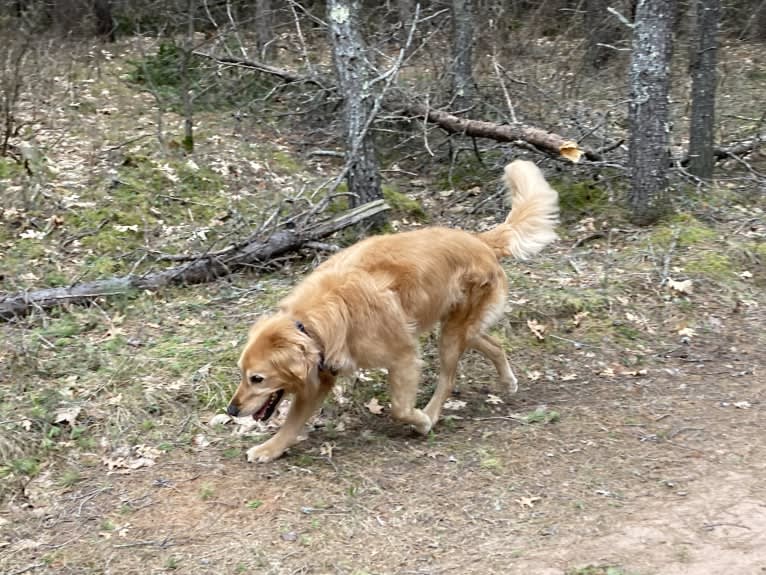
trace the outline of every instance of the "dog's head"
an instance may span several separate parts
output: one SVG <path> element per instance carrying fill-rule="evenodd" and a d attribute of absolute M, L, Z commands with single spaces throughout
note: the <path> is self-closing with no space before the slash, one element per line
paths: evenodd
<path fill-rule="evenodd" d="M 320 353 L 314 341 L 296 325 L 295 321 L 280 314 L 260 320 L 251 328 L 248 340 L 238 362 L 242 379 L 226 410 L 229 415 L 243 417 L 250 416 L 258 420 L 266 420 L 272 415 L 285 393 L 300 393 L 308 386 L 317 385 L 317 369 Z"/>

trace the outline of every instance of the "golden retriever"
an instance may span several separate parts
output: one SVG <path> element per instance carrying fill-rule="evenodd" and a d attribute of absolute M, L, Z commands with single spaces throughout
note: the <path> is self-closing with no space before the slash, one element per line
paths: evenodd
<path fill-rule="evenodd" d="M 516 160 L 505 167 L 504 179 L 513 208 L 505 221 L 483 234 L 438 227 L 368 238 L 330 257 L 300 283 L 280 304 L 277 312 L 254 323 L 239 361 L 242 378 L 227 408 L 228 415 L 268 419 L 286 393 L 295 395 L 285 422 L 273 437 L 247 451 L 248 461 L 267 462 L 279 457 L 292 445 L 313 413 L 318 410 L 338 375 L 351 373 L 360 368 L 386 368 L 393 417 L 414 427 L 420 434 L 427 434 L 439 418 L 443 404 L 452 392 L 459 358 L 468 347 L 483 353 L 495 366 L 501 383 L 510 394 L 517 390 L 517 382 L 499 342 L 486 332 L 504 312 L 508 284 L 499 260 L 510 255 L 522 260 L 535 254 L 557 238 L 554 230 L 558 217 L 558 196 L 533 162 Z M 435 392 L 424 409 L 415 406 L 420 374 L 418 335 L 440 323 L 440 372 Z"/>

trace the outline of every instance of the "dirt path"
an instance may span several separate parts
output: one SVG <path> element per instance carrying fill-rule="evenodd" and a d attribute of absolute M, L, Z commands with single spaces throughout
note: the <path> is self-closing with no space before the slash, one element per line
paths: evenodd
<path fill-rule="evenodd" d="M 28 488 L 28 506 L 14 506 L 5 520 L 0 559 L 3 572 L 68 573 L 335 573 L 354 574 L 521 573 L 544 574 L 582 573 L 651 574 L 766 573 L 766 436 L 763 421 L 764 383 L 759 358 L 748 354 L 732 371 L 749 375 L 712 378 L 693 366 L 677 364 L 681 376 L 670 378 L 650 372 L 640 386 L 631 381 L 570 383 L 534 382 L 523 387 L 512 410 L 522 412 L 546 397 L 562 417 L 557 423 L 525 425 L 499 418 L 502 411 L 485 403 L 482 389 L 465 388 L 461 398 L 468 405 L 428 440 L 419 439 L 389 420 L 360 412 L 344 418 L 350 427 L 330 440 L 328 429 L 319 429 L 289 455 L 271 466 L 246 466 L 239 457 L 226 459 L 227 441 L 160 457 L 155 466 L 94 475 L 74 490 L 53 489 L 44 475 Z M 605 566 L 601 571 L 575 570 L 587 566 Z"/>

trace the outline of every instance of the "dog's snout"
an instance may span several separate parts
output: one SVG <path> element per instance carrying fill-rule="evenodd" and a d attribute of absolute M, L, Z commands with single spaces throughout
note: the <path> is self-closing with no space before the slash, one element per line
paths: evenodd
<path fill-rule="evenodd" d="M 235 417 L 237 416 L 239 412 L 239 408 L 231 402 L 227 407 L 227 414 L 230 416 Z"/>

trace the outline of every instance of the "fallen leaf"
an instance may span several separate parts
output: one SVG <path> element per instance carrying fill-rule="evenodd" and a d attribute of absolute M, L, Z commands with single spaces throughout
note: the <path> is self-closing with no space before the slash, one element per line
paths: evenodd
<path fill-rule="evenodd" d="M 668 287 L 672 290 L 677 292 L 681 294 L 691 294 L 693 291 L 692 280 L 689 279 L 681 281 L 677 281 L 672 279 L 673 278 L 668 278 L 667 283 Z"/>
<path fill-rule="evenodd" d="M 381 414 L 383 411 L 383 406 L 379 404 L 379 403 L 376 397 L 371 398 L 366 404 L 364 404 L 371 413 L 377 415 Z"/>
<path fill-rule="evenodd" d="M 561 377 L 561 381 L 563 382 L 570 381 L 577 379 L 577 374 L 571 373 L 572 374 L 568 374 Z"/>
<path fill-rule="evenodd" d="M 223 425 L 233 420 L 228 414 L 220 413 L 215 415 L 209 420 L 208 425 L 212 426 Z"/>
<path fill-rule="evenodd" d="M 576 313 L 573 317 L 573 322 L 575 327 L 579 327 L 583 319 L 584 319 L 589 316 L 589 312 L 587 311 L 583 311 Z"/>
<path fill-rule="evenodd" d="M 446 410 L 459 410 L 463 408 L 467 405 L 465 401 L 453 399 L 449 399 L 444 403 L 443 408 Z"/>
<path fill-rule="evenodd" d="M 646 375 L 649 371 L 646 369 L 639 369 L 641 370 L 625 371 L 620 372 L 620 375 L 627 376 L 633 376 L 637 377 Z"/>
<path fill-rule="evenodd" d="M 515 500 L 522 508 L 532 508 L 535 502 L 539 501 L 541 497 L 537 497 L 531 496 L 533 497 L 522 497 Z"/>
<path fill-rule="evenodd" d="M 193 437 L 193 442 L 197 447 L 204 448 L 210 445 L 210 441 L 203 435 L 205 434 L 198 434 Z"/>
<path fill-rule="evenodd" d="M 526 373 L 527 377 L 530 381 L 535 381 L 539 380 L 542 376 L 542 373 L 538 371 L 530 371 Z"/>
<path fill-rule="evenodd" d="M 696 331 L 692 328 L 688 327 L 685 327 L 679 330 L 678 329 L 678 334 L 685 337 L 692 337 L 696 335 Z"/>
<path fill-rule="evenodd" d="M 28 229 L 19 234 L 19 238 L 24 239 L 43 239 L 47 234 L 43 231 L 37 231 L 32 229 Z"/>
<path fill-rule="evenodd" d="M 739 277 L 743 279 L 750 279 L 754 276 L 753 275 L 750 271 L 745 270 L 739 274 Z"/>
<path fill-rule="evenodd" d="M 527 326 L 532 332 L 538 340 L 543 341 L 544 339 L 544 333 L 546 326 L 540 323 L 535 320 L 529 319 L 531 320 L 527 320 Z"/>
<path fill-rule="evenodd" d="M 60 408 L 55 412 L 54 423 L 65 423 L 74 428 L 77 417 L 81 411 L 81 406 L 71 406 L 66 408 Z"/>
<path fill-rule="evenodd" d="M 489 393 L 485 401 L 487 403 L 493 405 L 503 404 L 504 402 L 501 398 L 497 396 Z"/>
<path fill-rule="evenodd" d="M 328 442 L 324 442 L 320 448 L 320 454 L 327 457 L 328 459 L 332 459 L 333 452 L 335 448 L 335 444 Z"/>

